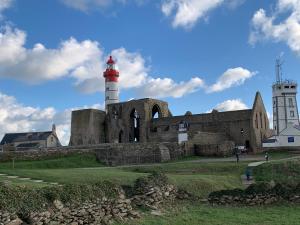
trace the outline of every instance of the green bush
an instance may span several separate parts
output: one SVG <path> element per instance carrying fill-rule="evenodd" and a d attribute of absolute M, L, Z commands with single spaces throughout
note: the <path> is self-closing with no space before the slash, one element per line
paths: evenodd
<path fill-rule="evenodd" d="M 245 189 L 245 194 L 250 195 L 263 194 L 267 194 L 271 192 L 271 187 L 269 183 L 262 182 L 260 183 L 251 184 L 248 188 Z"/>
<path fill-rule="evenodd" d="M 223 196 L 227 196 L 240 197 L 244 195 L 244 190 L 240 189 L 236 188 L 238 189 L 226 190 L 216 191 L 209 194 L 209 198 L 219 198 Z"/>

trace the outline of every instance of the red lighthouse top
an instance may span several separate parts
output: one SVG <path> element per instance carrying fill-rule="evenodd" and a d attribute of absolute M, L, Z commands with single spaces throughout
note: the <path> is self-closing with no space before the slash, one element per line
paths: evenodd
<path fill-rule="evenodd" d="M 110 56 L 107 62 L 107 67 L 103 74 L 103 75 L 105 78 L 106 82 L 118 82 L 119 73 L 115 68 L 115 62 L 112 57 L 113 56 Z"/>

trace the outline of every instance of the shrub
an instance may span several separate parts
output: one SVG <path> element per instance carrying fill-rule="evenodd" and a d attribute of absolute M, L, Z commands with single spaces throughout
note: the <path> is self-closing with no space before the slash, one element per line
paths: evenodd
<path fill-rule="evenodd" d="M 269 183 L 262 182 L 260 183 L 251 184 L 248 188 L 245 189 L 245 194 L 249 195 L 266 194 L 270 193 L 271 191 L 271 187 Z"/>

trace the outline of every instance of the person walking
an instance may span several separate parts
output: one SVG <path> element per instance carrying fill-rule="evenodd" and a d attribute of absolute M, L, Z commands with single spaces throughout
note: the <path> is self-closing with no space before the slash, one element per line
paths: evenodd
<path fill-rule="evenodd" d="M 269 161 L 269 155 L 267 151 L 265 154 L 265 160 L 268 161 Z"/>
<path fill-rule="evenodd" d="M 237 163 L 239 163 L 239 152 L 237 150 L 235 154 Z"/>

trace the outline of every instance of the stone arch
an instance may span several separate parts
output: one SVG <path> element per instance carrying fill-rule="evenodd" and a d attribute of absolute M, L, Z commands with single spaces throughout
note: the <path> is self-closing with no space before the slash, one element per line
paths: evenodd
<path fill-rule="evenodd" d="M 129 142 L 139 142 L 140 138 L 140 117 L 137 110 L 134 108 L 133 108 L 130 113 L 129 117 L 130 121 L 129 126 L 130 124 L 129 131 Z"/>
<path fill-rule="evenodd" d="M 162 116 L 161 110 L 159 106 L 156 104 L 152 107 L 152 119 L 159 118 L 163 117 Z"/>

